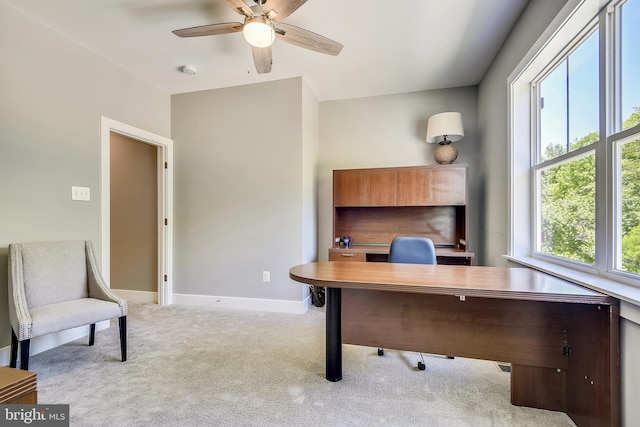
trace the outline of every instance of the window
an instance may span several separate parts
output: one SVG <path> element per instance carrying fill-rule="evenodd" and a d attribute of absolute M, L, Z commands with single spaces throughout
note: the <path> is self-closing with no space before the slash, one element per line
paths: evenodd
<path fill-rule="evenodd" d="M 622 139 L 617 134 L 613 134 L 614 144 L 614 169 L 616 176 L 614 183 L 614 201 L 616 209 L 614 229 L 616 230 L 614 243 L 615 247 L 614 268 L 618 271 L 640 275 L 640 133 L 636 132 Z M 637 46 L 637 42 L 640 38 L 640 0 L 628 0 L 618 5 L 617 9 L 620 32 L 620 41 L 618 49 L 620 53 L 618 67 L 621 83 L 618 97 L 621 101 L 613 104 L 618 106 L 620 114 L 616 115 L 622 123 L 614 123 L 614 130 L 622 130 L 637 129 L 640 124 L 640 86 L 638 82 L 640 75 L 640 51 Z"/>
<path fill-rule="evenodd" d="M 592 151 L 587 154 L 560 164 L 541 169 L 536 180 L 539 186 L 540 196 L 538 206 L 540 220 L 538 250 L 543 253 L 594 265 L 595 258 L 595 155 Z"/>
<path fill-rule="evenodd" d="M 596 141 L 599 136 L 599 112 L 598 31 L 596 30 L 576 49 L 563 60 L 559 65 L 538 83 L 539 99 L 540 132 L 539 143 L 541 161 L 549 160 Z"/>
<path fill-rule="evenodd" d="M 557 28 L 549 30 L 550 39 L 538 41 L 538 50 L 532 51 L 510 78 L 511 96 L 511 222 L 510 255 L 513 259 L 525 258 L 554 263 L 562 266 L 640 286 L 640 83 L 640 50 L 637 45 L 640 35 L 640 0 L 586 0 L 573 2 L 576 10 L 566 12 L 568 18 Z"/>
<path fill-rule="evenodd" d="M 622 129 L 628 129 L 639 124 L 640 120 L 637 115 L 640 113 L 640 86 L 639 82 L 640 72 L 640 50 L 637 45 L 640 38 L 640 0 L 628 0 L 621 5 L 619 10 L 620 20 L 620 57 L 621 93 Z"/>
<path fill-rule="evenodd" d="M 535 250 L 540 253 L 589 264 L 595 264 L 596 191 L 595 154 L 593 150 L 584 152 L 584 147 L 590 147 L 599 142 L 599 55 L 598 42 L 599 32 L 597 28 L 588 35 L 547 74 L 532 84 L 534 97 L 538 99 L 536 115 L 539 119 L 537 124 L 538 138 L 534 141 L 538 159 L 534 166 L 536 191 L 537 243 Z"/>
<path fill-rule="evenodd" d="M 620 196 L 617 200 L 617 219 L 616 224 L 618 232 L 616 237 L 616 269 L 629 273 L 640 274 L 640 138 L 634 136 L 628 141 L 619 141 L 616 145 L 616 163 L 620 165 L 620 172 L 616 187 Z"/>

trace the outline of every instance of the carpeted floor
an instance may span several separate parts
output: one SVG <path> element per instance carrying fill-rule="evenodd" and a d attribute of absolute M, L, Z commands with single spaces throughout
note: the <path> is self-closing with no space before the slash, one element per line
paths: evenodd
<path fill-rule="evenodd" d="M 39 402 L 44 404 L 69 403 L 72 426 L 364 426 L 574 426 L 569 417 L 562 413 L 511 406 L 508 374 L 501 371 L 497 363 L 460 358 L 451 359 L 430 355 L 425 356 L 426 371 L 417 371 L 418 354 L 385 350 L 385 357 L 378 357 L 376 349 L 345 345 L 343 355 L 343 380 L 334 384 L 324 379 L 324 309 L 314 308 L 302 315 L 191 307 L 131 303 L 129 310 L 129 361 L 120 363 L 117 321 L 108 329 L 97 333 L 95 346 L 89 348 L 83 339 L 31 357 L 30 370 L 37 372 Z"/>

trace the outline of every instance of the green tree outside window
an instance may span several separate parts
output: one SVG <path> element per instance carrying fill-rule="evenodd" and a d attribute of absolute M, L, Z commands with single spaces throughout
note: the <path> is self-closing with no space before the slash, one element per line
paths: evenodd
<path fill-rule="evenodd" d="M 547 253 L 590 264 L 595 263 L 595 155 L 591 154 L 546 170 L 541 173 L 541 252 Z M 640 274 L 640 139 L 623 145 L 622 155 L 622 270 Z M 572 142 L 570 151 L 589 145 L 597 141 L 599 133 L 593 132 Z M 623 128 L 627 129 L 640 124 L 640 107 L 636 107 L 634 112 L 624 123 Z M 561 144 L 547 146 L 543 158 L 553 158 L 565 152 Z"/>
<path fill-rule="evenodd" d="M 622 270 L 640 274 L 640 138 L 626 144 L 622 147 L 622 183 L 621 187 L 622 191 Z M 640 124 L 640 107 L 636 107 L 634 113 L 623 123 L 623 129 L 628 129 Z"/>

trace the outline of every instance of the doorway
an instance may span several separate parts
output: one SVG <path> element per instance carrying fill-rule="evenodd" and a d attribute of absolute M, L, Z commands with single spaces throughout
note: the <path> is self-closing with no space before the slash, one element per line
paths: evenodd
<path fill-rule="evenodd" d="M 157 302 L 158 266 L 158 221 L 157 146 L 145 143 L 115 132 L 110 132 L 110 287 L 126 300 L 138 300 L 142 302 Z"/>
<path fill-rule="evenodd" d="M 151 133 L 107 118 L 101 117 L 101 167 L 102 265 L 103 275 L 107 283 L 111 284 L 112 265 L 115 269 L 113 278 L 119 282 L 127 277 L 136 279 L 141 284 L 125 289 L 117 289 L 123 286 L 119 283 L 114 286 L 114 291 L 129 300 L 148 302 L 149 298 L 156 299 L 159 305 L 167 305 L 171 303 L 172 289 L 172 212 L 173 186 L 172 161 L 173 151 L 172 140 Z M 113 191 L 127 191 L 118 185 L 119 180 L 133 177 L 133 175 L 116 177 L 112 182 L 112 163 L 112 154 L 119 165 L 124 162 L 117 147 L 128 147 L 124 155 L 137 156 L 140 162 L 140 169 L 146 169 L 146 180 L 149 185 L 149 173 L 156 174 L 155 182 L 150 183 L 156 192 L 156 198 L 149 194 L 149 189 L 138 188 L 132 183 L 132 192 L 138 192 L 125 198 L 120 194 L 112 194 L 112 185 L 116 185 Z M 139 213 L 148 218 L 156 213 L 150 229 L 149 224 L 141 227 L 146 229 L 146 233 L 131 235 L 132 225 L 123 225 L 113 221 L 123 221 L 118 212 L 112 211 L 112 202 L 114 208 L 123 209 L 122 204 L 137 203 L 138 209 L 133 204 L 128 206 L 129 210 L 147 210 Z M 156 255 L 138 260 L 127 260 L 131 256 L 138 256 L 132 252 L 127 255 L 126 250 L 133 249 L 135 245 L 141 250 L 155 250 Z M 127 232 L 132 243 L 128 249 L 122 249 L 123 240 L 127 240 Z M 141 283 L 149 280 L 155 281 L 155 285 Z M 149 212 L 149 203 L 154 204 Z M 157 231 L 153 237 L 153 227 Z M 128 222 L 132 218 L 124 218 Z M 137 265 L 142 261 L 144 265 Z M 156 271 L 149 271 L 150 267 Z"/>

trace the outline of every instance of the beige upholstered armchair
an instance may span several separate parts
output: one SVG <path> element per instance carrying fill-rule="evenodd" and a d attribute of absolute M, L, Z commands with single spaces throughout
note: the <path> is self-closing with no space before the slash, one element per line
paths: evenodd
<path fill-rule="evenodd" d="M 121 353 L 122 362 L 126 361 L 126 325 L 127 305 L 126 301 L 114 295 L 105 283 L 98 270 L 90 241 L 60 241 L 58 242 L 16 243 L 9 245 L 9 314 L 12 330 L 10 367 L 16 367 L 18 348 L 20 342 L 20 369 L 28 370 L 30 339 L 37 337 L 85 325 L 90 325 L 89 345 L 93 345 L 95 340 L 95 323 L 119 317 Z"/>

